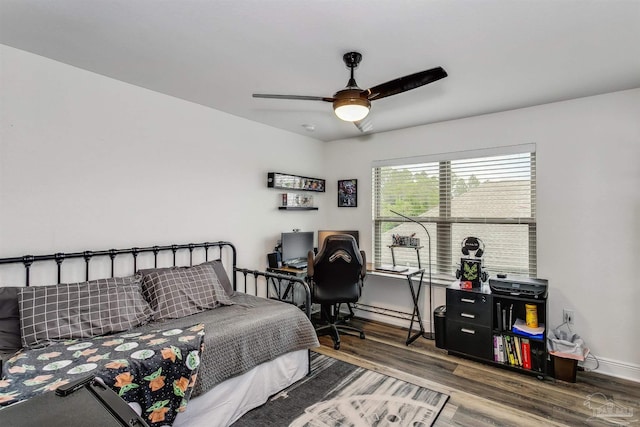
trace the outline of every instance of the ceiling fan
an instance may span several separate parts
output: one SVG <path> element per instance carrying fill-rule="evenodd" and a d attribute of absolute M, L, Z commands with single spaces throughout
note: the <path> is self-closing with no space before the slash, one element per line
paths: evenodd
<path fill-rule="evenodd" d="M 334 112 L 342 120 L 354 123 L 362 132 L 370 130 L 371 124 L 362 121 L 368 115 L 372 101 L 405 92 L 436 81 L 448 76 L 446 72 L 441 66 L 395 79 L 364 90 L 358 87 L 354 77 L 354 70 L 362 60 L 362 55 L 358 52 L 349 52 L 343 55 L 343 59 L 346 65 L 350 70 L 350 78 L 345 88 L 337 92 L 331 97 L 327 97 L 296 95 L 252 94 L 256 98 L 265 98 L 299 100 L 308 100 L 329 102 L 333 103 Z"/>

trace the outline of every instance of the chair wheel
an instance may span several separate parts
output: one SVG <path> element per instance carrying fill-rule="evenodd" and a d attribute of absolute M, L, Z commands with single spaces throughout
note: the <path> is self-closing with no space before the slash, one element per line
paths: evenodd
<path fill-rule="evenodd" d="M 360 332 L 359 338 L 361 339 L 365 339 L 365 335 L 364 332 Z"/>
<path fill-rule="evenodd" d="M 334 348 L 335 350 L 339 350 L 340 348 L 340 342 L 338 342 L 334 344 Z"/>

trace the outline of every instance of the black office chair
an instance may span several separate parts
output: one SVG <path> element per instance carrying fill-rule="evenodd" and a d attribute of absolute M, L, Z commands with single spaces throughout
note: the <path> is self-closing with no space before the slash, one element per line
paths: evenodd
<path fill-rule="evenodd" d="M 366 273 L 366 257 L 364 252 L 359 250 L 354 237 L 350 235 L 339 234 L 328 236 L 321 251 L 314 257 L 313 252 L 309 251 L 307 271 L 311 292 L 312 303 L 321 304 L 321 321 L 326 323 L 316 328 L 317 335 L 331 334 L 336 351 L 340 348 L 340 336 L 339 331 L 348 334 L 357 333 L 360 338 L 364 340 L 365 336 L 363 331 L 345 323 L 354 315 L 349 305 L 350 315 L 340 318 L 340 304 L 348 304 L 357 302 L 361 294 L 361 290 Z"/>

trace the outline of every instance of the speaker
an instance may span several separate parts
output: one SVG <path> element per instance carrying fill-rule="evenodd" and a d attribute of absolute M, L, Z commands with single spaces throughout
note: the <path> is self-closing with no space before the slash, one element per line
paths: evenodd
<path fill-rule="evenodd" d="M 268 267 L 271 268 L 281 268 L 282 266 L 281 254 L 278 252 L 273 252 L 268 254 L 267 253 L 268 261 Z"/>

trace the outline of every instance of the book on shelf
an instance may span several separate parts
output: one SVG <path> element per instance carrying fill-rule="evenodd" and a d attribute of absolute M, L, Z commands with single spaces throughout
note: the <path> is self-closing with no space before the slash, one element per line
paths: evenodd
<path fill-rule="evenodd" d="M 494 334 L 493 337 L 494 361 L 498 363 L 504 363 L 512 366 L 530 370 L 534 369 L 533 364 L 531 343 L 528 338 L 509 335 Z M 541 366 L 539 361 L 535 362 Z"/>
<path fill-rule="evenodd" d="M 513 304 L 511 304 L 509 310 L 509 315 L 508 319 L 509 319 L 508 327 L 505 328 L 508 330 L 510 330 L 513 324 Z"/>
<path fill-rule="evenodd" d="M 494 360 L 495 362 L 504 363 L 505 361 L 505 354 L 503 336 L 501 335 L 495 335 L 493 336 L 494 344 Z"/>
<path fill-rule="evenodd" d="M 497 329 L 501 331 L 503 330 L 502 314 L 501 303 L 499 300 L 498 302 L 496 302 L 497 322 Z"/>
<path fill-rule="evenodd" d="M 522 363 L 522 367 L 525 369 L 529 369 L 529 371 L 532 367 L 531 360 L 531 352 L 529 340 L 527 338 L 523 338 L 521 339 L 522 345 L 522 350 L 521 348 L 523 358 Z"/>
<path fill-rule="evenodd" d="M 505 341 L 506 350 L 508 358 L 508 361 L 510 365 L 515 366 L 516 364 L 516 360 L 515 358 L 513 345 L 511 336 L 505 335 L 507 336 L 503 336 L 503 337 Z"/>
<path fill-rule="evenodd" d="M 520 366 L 520 360 L 518 354 L 518 346 L 517 337 L 511 336 L 510 338 L 511 346 L 511 350 L 513 354 L 514 361 L 513 365 L 516 366 Z"/>
<path fill-rule="evenodd" d="M 513 337 L 514 341 L 514 345 L 516 354 L 517 364 L 518 366 L 522 366 L 522 360 L 521 345 L 521 341 L 520 337 L 515 336 L 517 337 Z"/>

